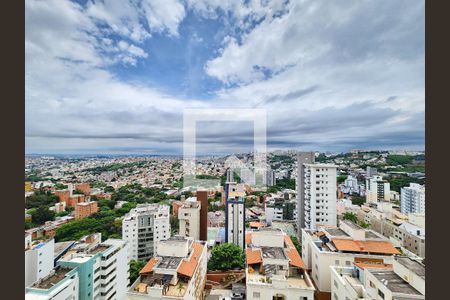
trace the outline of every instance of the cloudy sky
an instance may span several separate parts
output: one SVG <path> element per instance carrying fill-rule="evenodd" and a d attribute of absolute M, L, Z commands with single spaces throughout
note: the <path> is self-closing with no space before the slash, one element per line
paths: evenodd
<path fill-rule="evenodd" d="M 106 0 L 102 1 L 26 0 L 26 153 L 183 153 L 183 110 L 189 108 L 224 109 L 228 108 L 267 109 L 267 140 L 269 149 L 294 149 L 328 151 L 346 151 L 353 148 L 376 149 L 423 149 L 425 97 L 424 78 L 424 1 L 353 1 L 183 0 Z M 217 153 L 249 151 L 253 144 L 253 126 L 251 122 L 231 122 L 202 122 L 197 125 L 198 151 L 204 153 Z"/>

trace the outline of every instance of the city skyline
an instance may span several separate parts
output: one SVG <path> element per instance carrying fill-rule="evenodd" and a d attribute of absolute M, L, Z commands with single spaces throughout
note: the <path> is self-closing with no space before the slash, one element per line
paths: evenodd
<path fill-rule="evenodd" d="M 406 1 L 358 2 L 346 1 L 329 3 L 290 1 L 273 1 L 263 5 L 258 1 L 170 1 L 31 1 L 26 1 L 25 80 L 26 153 L 83 154 L 182 154 L 182 111 L 186 108 L 264 108 L 268 110 L 267 125 L 268 149 L 296 149 L 340 152 L 352 149 L 424 149 L 424 3 Z M 202 149 L 221 153 L 246 152 L 253 144 L 251 127 L 246 124 L 225 124 L 211 122 L 199 130 L 198 141 Z"/>

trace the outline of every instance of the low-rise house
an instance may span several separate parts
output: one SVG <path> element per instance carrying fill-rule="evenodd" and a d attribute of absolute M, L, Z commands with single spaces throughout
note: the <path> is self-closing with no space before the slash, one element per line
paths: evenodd
<path fill-rule="evenodd" d="M 246 299 L 290 299 L 313 300 L 315 289 L 305 269 L 305 265 L 289 236 L 279 229 L 267 228 L 263 228 L 246 233 Z"/>
<path fill-rule="evenodd" d="M 302 255 L 307 268 L 311 271 L 312 279 L 318 289 L 318 295 L 330 296 L 331 290 L 330 280 L 331 276 L 329 266 L 333 265 L 350 267 L 353 262 L 361 260 L 376 260 L 386 264 L 391 264 L 394 258 L 393 256 L 400 253 L 387 238 L 371 230 L 365 229 L 349 221 L 341 221 L 338 228 L 334 226 L 326 227 L 328 226 L 321 227 L 314 231 L 305 229 L 302 229 Z"/>
<path fill-rule="evenodd" d="M 127 300 L 176 299 L 203 299 L 203 293 L 206 282 L 207 262 L 207 246 L 205 242 L 201 241 L 195 241 L 191 238 L 187 238 L 179 236 L 176 236 L 164 241 L 159 241 L 155 256 L 151 258 L 140 272 L 140 276 L 131 286 L 127 293 Z"/>
<path fill-rule="evenodd" d="M 331 279 L 332 295 L 331 299 L 335 300 L 344 299 L 376 299 L 393 300 L 416 299 L 425 299 L 425 266 L 419 262 L 407 257 L 396 257 L 392 264 L 389 265 L 373 261 L 355 262 L 350 267 L 334 266 L 330 266 L 331 272 Z"/>

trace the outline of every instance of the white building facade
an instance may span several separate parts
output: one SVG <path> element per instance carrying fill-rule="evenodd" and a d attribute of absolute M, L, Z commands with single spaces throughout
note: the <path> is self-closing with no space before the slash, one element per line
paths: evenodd
<path fill-rule="evenodd" d="M 390 201 L 391 196 L 390 189 L 390 183 L 385 180 L 383 180 L 381 176 L 376 175 L 376 176 L 371 177 L 366 179 L 366 202 L 369 203 L 375 203 L 381 201 Z"/>
<path fill-rule="evenodd" d="M 201 204 L 196 197 L 190 197 L 180 206 L 178 210 L 179 228 L 179 235 L 186 237 L 191 237 L 195 240 L 200 240 L 200 216 Z"/>
<path fill-rule="evenodd" d="M 304 164 L 304 172 L 303 183 L 304 187 L 303 191 L 304 195 L 304 228 L 313 229 L 320 225 L 325 225 L 336 226 L 337 218 L 336 206 L 337 198 L 337 178 L 336 176 L 337 166 L 326 164 Z"/>
<path fill-rule="evenodd" d="M 30 285 L 42 278 L 48 276 L 54 268 L 54 239 L 43 242 L 31 243 L 25 250 L 25 287 Z"/>
<path fill-rule="evenodd" d="M 136 208 L 132 209 L 124 218 L 122 222 L 122 239 L 128 242 L 128 247 L 129 251 L 128 260 L 147 260 L 151 258 L 156 251 L 156 247 L 157 241 L 164 240 L 170 238 L 171 233 L 170 224 L 170 207 L 166 205 L 154 204 L 139 204 Z"/>
<path fill-rule="evenodd" d="M 410 183 L 410 186 L 401 188 L 401 212 L 406 214 L 413 213 L 425 213 L 425 187 L 419 184 L 414 183 Z"/>

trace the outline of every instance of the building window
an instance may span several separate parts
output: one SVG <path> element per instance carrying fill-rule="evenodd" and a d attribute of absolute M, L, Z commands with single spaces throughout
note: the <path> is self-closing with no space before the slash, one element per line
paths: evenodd
<path fill-rule="evenodd" d="M 334 279 L 334 285 L 337 289 L 338 287 L 338 285 L 336 281 Z"/>
<path fill-rule="evenodd" d="M 260 292 L 253 292 L 253 298 L 260 298 Z"/>
<path fill-rule="evenodd" d="M 335 300 L 339 300 L 339 299 L 336 293 L 333 293 L 334 298 Z"/>
<path fill-rule="evenodd" d="M 384 293 L 380 290 L 378 290 L 378 294 L 383 300 L 384 298 Z"/>
<path fill-rule="evenodd" d="M 339 260 L 335 260 L 335 265 L 338 266 L 339 266 L 340 262 L 339 264 Z"/>

